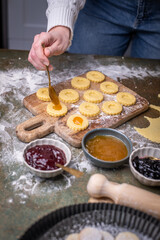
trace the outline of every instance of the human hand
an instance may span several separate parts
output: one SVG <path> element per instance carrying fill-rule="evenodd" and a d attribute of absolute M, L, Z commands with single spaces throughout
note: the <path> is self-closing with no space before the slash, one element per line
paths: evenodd
<path fill-rule="evenodd" d="M 53 70 L 53 66 L 49 64 L 49 60 L 48 58 L 54 55 L 59 55 L 65 52 L 65 51 L 68 47 L 70 42 L 70 29 L 66 27 L 62 26 L 57 26 L 53 28 L 48 32 L 43 32 L 39 34 L 34 37 L 34 41 L 32 45 L 31 49 L 29 53 L 28 60 L 36 69 L 41 70 L 46 70 L 46 65 L 49 66 L 49 71 Z"/>

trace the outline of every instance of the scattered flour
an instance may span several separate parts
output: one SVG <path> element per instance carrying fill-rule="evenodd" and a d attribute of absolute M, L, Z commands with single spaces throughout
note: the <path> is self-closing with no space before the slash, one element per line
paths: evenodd
<path fill-rule="evenodd" d="M 24 108 L 22 101 L 24 97 L 33 93 L 41 87 L 47 86 L 48 84 L 47 76 L 45 72 L 37 71 L 32 69 L 32 71 L 28 68 L 23 69 L 13 69 L 6 71 L 0 71 L 0 80 L 1 84 L 0 93 L 0 142 L 3 150 L 1 156 L 1 163 L 4 170 L 5 177 L 10 179 L 10 184 L 15 194 L 21 204 L 26 203 L 30 198 L 35 199 L 39 197 L 44 198 L 46 194 L 55 194 L 72 186 L 72 182 L 76 179 L 68 174 L 64 174 L 59 178 L 46 180 L 36 177 L 29 172 L 23 164 L 23 159 L 22 152 L 26 144 L 19 141 L 18 140 L 15 133 L 15 126 L 26 120 L 33 115 Z M 160 70 L 151 71 L 144 67 L 130 68 L 124 65 L 120 65 L 115 63 L 107 66 L 104 66 L 91 56 L 89 61 L 87 61 L 83 70 L 71 64 L 70 69 L 64 67 L 61 72 L 53 71 L 55 72 L 50 74 L 54 84 L 81 74 L 86 71 L 95 69 L 102 72 L 115 80 L 129 78 L 135 78 L 143 81 L 143 78 L 150 76 L 160 76 Z M 72 159 L 71 167 L 74 167 L 89 174 L 92 174 L 97 169 L 86 160 L 81 149 L 76 149 L 68 145 L 71 151 L 76 158 Z M 144 146 L 154 146 L 151 142 L 139 136 L 130 124 L 126 123 L 118 128 L 121 132 L 127 135 L 131 140 L 133 144 L 133 148 Z M 53 133 L 48 137 L 64 141 Z M 7 204 L 13 204 L 14 198 L 10 197 L 5 200 L 9 203 Z M 103 113 L 101 113 L 101 118 L 104 118 Z M 70 61 L 70 57 L 68 57 L 66 61 Z"/>

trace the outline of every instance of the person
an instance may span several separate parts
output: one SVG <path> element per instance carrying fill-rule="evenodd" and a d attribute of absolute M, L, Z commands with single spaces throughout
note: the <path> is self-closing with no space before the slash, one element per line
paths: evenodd
<path fill-rule="evenodd" d="M 80 54 L 91 54 L 115 56 L 123 56 L 131 40 L 131 57 L 141 58 L 160 59 L 160 1 L 154 0 L 131 0 L 68 0 L 48 0 L 48 7 L 46 13 L 48 20 L 47 32 L 43 32 L 35 36 L 28 58 L 29 62 L 33 64 L 34 67 L 40 70 L 45 70 L 47 65 L 51 71 L 53 68 L 49 61 L 50 56 L 63 54 L 68 48 L 68 52 Z"/>

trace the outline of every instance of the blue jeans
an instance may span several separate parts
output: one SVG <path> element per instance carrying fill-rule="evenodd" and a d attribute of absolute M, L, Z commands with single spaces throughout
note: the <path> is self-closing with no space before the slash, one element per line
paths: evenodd
<path fill-rule="evenodd" d="M 75 25 L 73 41 L 71 46 L 69 50 L 70 53 L 89 54 L 105 55 L 116 56 L 123 56 L 131 40 L 132 40 L 131 49 L 131 57 L 143 58 L 160 59 L 160 0 L 87 0 L 85 6 L 80 12 L 77 20 Z"/>

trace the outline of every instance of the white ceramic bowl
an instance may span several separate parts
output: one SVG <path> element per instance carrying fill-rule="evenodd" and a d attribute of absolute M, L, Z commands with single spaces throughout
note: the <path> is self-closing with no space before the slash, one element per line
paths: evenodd
<path fill-rule="evenodd" d="M 47 178 L 55 177 L 56 176 L 62 173 L 63 170 L 60 168 L 59 168 L 55 170 L 42 170 L 36 169 L 32 167 L 26 162 L 25 157 L 25 153 L 28 149 L 37 145 L 52 145 L 60 149 L 65 153 L 66 157 L 66 161 L 67 161 L 65 165 L 63 166 L 67 166 L 70 162 L 71 158 L 71 152 L 69 148 L 63 143 L 57 140 L 51 139 L 40 139 L 33 141 L 28 144 L 27 145 L 24 149 L 23 154 L 24 163 L 29 169 L 32 173 L 40 177 Z"/>
<path fill-rule="evenodd" d="M 150 186 L 160 186 L 160 180 L 159 180 L 148 178 L 143 175 L 137 171 L 134 167 L 132 163 L 132 161 L 137 155 L 140 158 L 149 157 L 153 157 L 160 158 L 160 149 L 156 148 L 149 147 L 145 147 L 143 148 L 139 148 L 133 151 L 130 156 L 129 161 L 130 169 L 135 178 L 140 182 L 145 185 Z"/>

